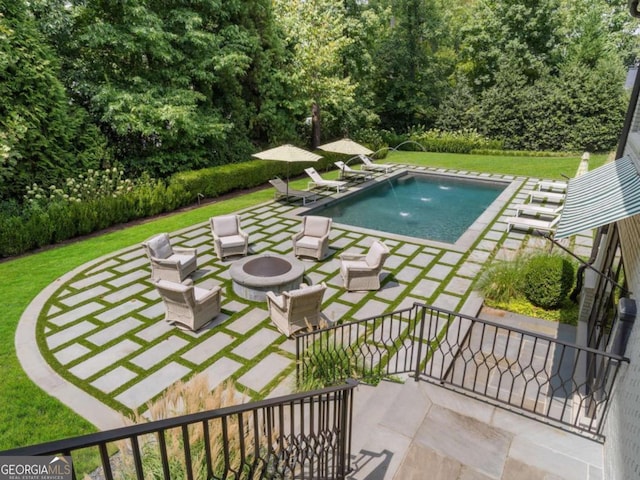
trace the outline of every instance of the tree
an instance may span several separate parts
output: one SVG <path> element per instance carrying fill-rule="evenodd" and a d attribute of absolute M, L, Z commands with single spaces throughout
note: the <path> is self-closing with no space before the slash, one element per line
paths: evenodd
<path fill-rule="evenodd" d="M 376 110 L 384 126 L 398 130 L 404 130 L 413 125 L 433 125 L 449 72 L 449 65 L 438 53 L 443 34 L 440 10 L 437 3 L 432 0 L 402 0 L 393 2 L 379 2 L 390 7 L 389 28 L 379 39 L 375 47 L 374 56 L 377 66 L 374 75 L 375 100 Z"/>
<path fill-rule="evenodd" d="M 343 53 L 351 41 L 345 34 L 349 29 L 343 2 L 339 0 L 319 0 L 311 2 L 302 0 L 276 0 L 274 4 L 277 17 L 286 36 L 286 45 L 291 54 L 287 71 L 293 99 L 288 101 L 298 103 L 292 108 L 300 116 L 311 116 L 311 147 L 314 148 L 322 142 L 322 124 L 338 124 L 341 113 L 349 110 L 354 104 L 355 86 L 344 72 Z"/>
<path fill-rule="evenodd" d="M 469 8 L 473 8 L 473 14 L 463 29 L 460 45 L 460 68 L 478 92 L 494 84 L 494 78 L 501 64 L 508 63 L 521 72 L 532 82 L 548 69 L 553 70 L 561 59 L 560 55 L 563 36 L 563 19 L 559 5 L 559 0 L 486 0 L 474 2 Z"/>
<path fill-rule="evenodd" d="M 251 136 L 268 134 L 254 119 L 264 104 L 263 99 L 270 90 L 269 62 L 273 59 L 268 52 L 274 41 L 270 1 L 258 0 L 253 2 L 205 0 L 194 2 L 187 0 L 152 2 L 133 0 L 114 2 L 106 0 L 78 0 L 72 4 L 73 34 L 60 38 L 59 50 L 67 55 L 68 76 L 67 85 L 79 102 L 88 107 L 116 150 L 119 159 L 134 172 L 148 171 L 156 176 L 168 175 L 175 171 L 243 160 L 252 150 Z"/>
<path fill-rule="evenodd" d="M 107 158 L 103 139 L 98 132 L 89 122 L 86 112 L 71 103 L 62 84 L 58 79 L 58 61 L 37 28 L 23 0 L 17 0 L 12 2 L 2 2 L 0 9 L 0 121 L 0 199 L 21 198 L 26 186 L 34 182 L 47 185 L 57 182 L 78 170 L 99 167 Z"/>

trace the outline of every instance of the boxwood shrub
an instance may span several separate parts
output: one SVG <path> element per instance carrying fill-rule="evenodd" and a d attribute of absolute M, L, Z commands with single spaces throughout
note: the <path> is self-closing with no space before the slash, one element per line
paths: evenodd
<path fill-rule="evenodd" d="M 22 208 L 22 212 L 14 208 L 0 209 L 0 257 L 15 256 L 35 249 L 107 228 L 114 225 L 171 211 L 196 202 L 199 196 L 206 198 L 214 198 L 234 190 L 256 187 L 262 185 L 275 176 L 296 176 L 301 174 L 311 163 L 290 163 L 271 161 L 254 160 L 245 162 L 223 165 L 199 170 L 176 173 L 167 181 L 146 178 L 128 192 L 117 196 L 99 196 L 84 200 L 58 200 Z M 345 160 L 346 156 L 326 152 L 322 159 L 312 165 L 319 171 L 335 168 L 333 162 L 339 159 Z"/>
<path fill-rule="evenodd" d="M 529 258 L 524 268 L 524 274 L 523 291 L 527 299 L 534 305 L 546 309 L 552 309 L 559 308 L 565 299 L 573 284 L 574 278 L 574 265 L 567 257 L 555 254 L 538 254 Z"/>

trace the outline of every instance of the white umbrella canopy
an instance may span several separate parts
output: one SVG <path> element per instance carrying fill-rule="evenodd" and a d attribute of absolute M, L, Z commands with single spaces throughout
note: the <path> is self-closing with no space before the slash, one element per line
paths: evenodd
<path fill-rule="evenodd" d="M 340 140 L 318 146 L 319 149 L 330 152 L 339 153 L 350 155 L 361 155 L 359 154 L 368 155 L 374 153 L 373 151 L 362 145 L 348 138 L 345 138 Z"/>
<path fill-rule="evenodd" d="M 298 162 L 315 162 L 323 158 L 321 156 L 298 147 L 289 144 L 285 144 L 274 148 L 253 154 L 252 155 L 253 157 L 264 160 L 280 161 L 289 163 Z M 289 172 L 289 168 L 287 165 L 287 177 L 286 182 L 288 191 Z"/>

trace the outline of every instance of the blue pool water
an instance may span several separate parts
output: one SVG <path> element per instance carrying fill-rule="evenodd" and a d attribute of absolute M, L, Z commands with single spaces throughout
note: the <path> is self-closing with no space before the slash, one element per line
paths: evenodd
<path fill-rule="evenodd" d="M 335 222 L 360 227 L 392 233 L 450 243 L 454 243 L 474 222 L 507 186 L 500 184 L 415 174 L 396 178 L 382 183 L 376 186 L 309 212 L 309 214 L 331 217 Z"/>

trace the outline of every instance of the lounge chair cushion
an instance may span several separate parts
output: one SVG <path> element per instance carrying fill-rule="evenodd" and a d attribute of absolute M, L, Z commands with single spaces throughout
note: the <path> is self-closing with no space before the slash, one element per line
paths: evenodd
<path fill-rule="evenodd" d="M 164 235 L 160 235 L 148 241 L 147 244 L 153 256 L 153 257 L 163 259 L 170 257 L 173 253 L 172 247 L 170 243 Z"/>

